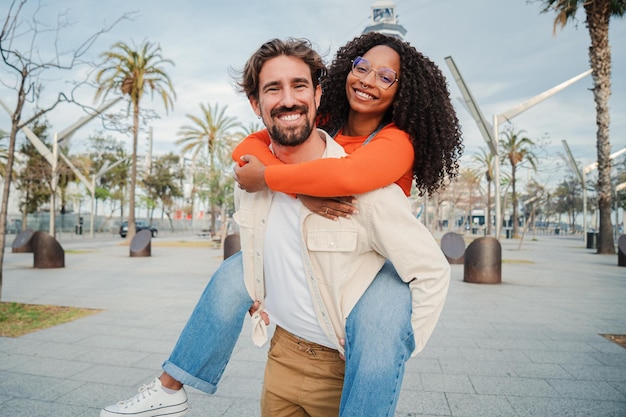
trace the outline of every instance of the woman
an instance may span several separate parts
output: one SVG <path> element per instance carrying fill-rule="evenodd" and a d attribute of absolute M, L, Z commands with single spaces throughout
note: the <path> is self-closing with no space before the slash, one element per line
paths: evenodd
<path fill-rule="evenodd" d="M 266 129 L 251 135 L 236 148 L 233 155 L 236 161 L 242 160 L 250 162 L 236 169 L 238 183 L 248 191 L 255 191 L 266 185 L 274 191 L 324 197 L 343 196 L 365 192 L 396 182 L 410 195 L 411 181 L 414 177 L 419 194 L 432 193 L 442 188 L 445 180 L 456 176 L 462 148 L 460 127 L 450 100 L 446 80 L 437 66 L 408 44 L 392 37 L 377 33 L 369 33 L 354 40 L 339 50 L 326 78 L 322 81 L 323 95 L 319 111 L 319 127 L 332 134 L 351 156 L 340 160 L 326 159 L 300 164 L 283 165 L 268 151 L 269 135 Z M 381 88 L 371 83 L 377 73 L 361 61 L 355 63 L 355 58 L 361 57 L 375 45 L 388 45 L 400 55 L 400 79 Z M 367 147 L 362 144 L 379 125 L 389 123 L 372 138 Z M 372 99 L 359 99 L 358 93 L 377 90 Z M 320 213 L 332 218 L 334 212 Z M 262 164 L 248 153 L 261 158 Z M 368 106 L 368 101 L 375 102 L 375 106 Z"/>
<path fill-rule="evenodd" d="M 431 158 L 426 165 L 432 172 L 415 166 L 417 186 L 426 193 L 440 188 L 445 175 L 456 175 L 456 161 L 460 153 L 460 134 L 443 77 L 434 65 L 407 44 L 380 34 L 368 34 L 356 39 L 340 50 L 325 82 L 325 91 L 320 109 L 327 129 L 342 127 L 345 133 L 360 135 L 364 129 L 385 120 L 395 122 L 383 128 L 373 141 L 342 161 L 364 171 L 357 175 L 374 184 L 371 189 L 394 182 L 410 169 L 413 156 L 405 157 L 401 170 L 397 161 L 386 166 L 391 155 L 383 154 L 379 176 L 387 175 L 387 169 L 394 169 L 398 174 L 381 184 L 357 156 L 369 147 L 382 151 L 383 138 L 388 138 L 388 146 L 394 148 L 398 137 L 405 137 L 399 148 L 411 150 L 411 140 L 415 146 L 433 146 L 433 151 L 414 151 L 416 158 Z M 340 415 L 393 415 L 404 370 L 404 362 L 416 348 L 410 324 L 411 307 L 408 287 L 397 278 L 392 266 L 387 263 L 350 315 L 346 328 L 346 369 Z M 187 399 L 181 385 L 190 385 L 208 393 L 214 393 L 240 333 L 243 319 L 250 305 L 250 299 L 243 283 L 241 255 L 237 254 L 225 261 L 210 280 L 168 361 L 163 364 L 164 373 L 151 384 L 141 389 L 140 393 L 131 399 L 106 408 L 100 416 L 138 415 L 158 397 L 159 404 L 170 402 L 179 407 L 174 415 L 185 415 Z M 398 80 L 392 82 L 381 76 L 381 68 L 369 68 L 364 60 L 353 70 L 351 60 L 365 55 L 374 45 L 389 44 L 398 54 L 400 61 L 396 71 Z M 371 122 L 366 115 L 368 106 L 359 107 L 345 96 L 350 87 L 354 96 L 367 97 L 372 101 L 387 97 Z M 362 188 L 347 188 L 329 194 L 349 195 L 367 191 Z M 407 103 L 423 106 L 419 119 L 413 120 L 415 112 L 403 107 Z M 436 126 L 441 120 L 438 114 L 446 114 L 445 122 L 453 126 Z M 412 66 L 429 74 L 419 75 L 411 74 Z M 433 134 L 433 139 L 421 139 L 414 134 Z M 315 211 L 332 216 L 326 206 Z M 407 195 L 409 191 L 406 180 L 402 184 Z M 355 80 L 348 73 L 363 75 Z M 421 93 L 437 97 L 416 97 Z M 304 192 L 294 187 L 291 193 Z"/>
<path fill-rule="evenodd" d="M 282 165 L 268 149 L 269 133 L 265 130 L 255 133 L 242 142 L 233 153 L 233 158 L 247 163 L 235 169 L 239 186 L 247 191 L 257 191 L 266 185 L 273 191 L 296 194 L 311 211 L 330 218 L 354 214 L 356 205 L 322 197 L 344 196 L 338 200 L 353 202 L 352 196 L 396 182 L 409 195 L 413 178 L 420 193 L 432 193 L 441 188 L 446 180 L 456 176 L 462 149 L 460 127 L 450 100 L 445 78 L 435 64 L 404 41 L 377 33 L 369 33 L 357 38 L 338 50 L 327 77 L 322 83 L 323 93 L 318 113 L 319 126 L 332 134 L 351 156 L 341 159 L 322 159 L 300 164 Z M 405 360 L 422 350 L 426 340 L 416 340 L 415 346 L 400 336 L 405 330 L 411 309 L 397 300 L 407 300 L 408 286 L 401 281 L 392 265 L 388 261 L 349 316 L 347 326 L 345 383 L 340 407 L 340 415 L 393 415 L 401 386 Z M 383 369 L 368 389 L 355 382 L 361 377 L 372 381 L 372 375 L 361 375 L 363 364 L 376 362 Z M 367 336 L 360 338 L 350 330 L 357 328 L 368 322 Z"/>

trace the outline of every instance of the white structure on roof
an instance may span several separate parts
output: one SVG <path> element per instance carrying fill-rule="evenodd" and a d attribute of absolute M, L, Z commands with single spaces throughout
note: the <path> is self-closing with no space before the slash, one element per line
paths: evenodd
<path fill-rule="evenodd" d="M 390 0 L 376 0 L 371 7 L 370 25 L 364 29 L 363 33 L 373 32 L 377 32 L 403 39 L 403 38 L 407 31 L 403 26 L 398 23 L 398 19 L 396 13 L 396 5 Z"/>

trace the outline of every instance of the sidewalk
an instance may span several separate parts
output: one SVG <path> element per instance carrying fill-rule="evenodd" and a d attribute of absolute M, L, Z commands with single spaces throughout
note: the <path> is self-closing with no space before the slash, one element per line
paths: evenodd
<path fill-rule="evenodd" d="M 504 417 L 508 416 L 581 417 L 626 416 L 626 350 L 598 334 L 626 334 L 626 268 L 617 267 L 617 256 L 597 255 L 585 248 L 581 237 L 539 236 L 537 241 L 525 240 L 519 251 L 519 240 L 502 239 L 502 285 L 484 285 L 463 283 L 463 265 L 452 265 L 452 285 L 441 320 L 425 351 L 408 363 L 396 417 L 443 416 Z M 34 270 L 32 254 L 6 253 L 1 301 L 78 306 L 105 310 L 99 314 L 17 338 L 0 338 L 0 417 L 97 417 L 102 406 L 133 396 L 138 386 L 159 375 L 161 363 L 166 359 L 211 273 L 221 263 L 221 250 L 200 246 L 182 247 L 167 243 L 184 239 L 179 236 L 152 239 L 152 257 L 129 258 L 129 247 L 120 245 L 121 240 L 64 242 L 66 268 Z M 252 346 L 248 319 L 237 347 L 216 395 L 210 396 L 189 388 L 191 416 L 257 417 L 266 350 Z M 188 235 L 187 241 L 207 244 L 205 239 Z"/>

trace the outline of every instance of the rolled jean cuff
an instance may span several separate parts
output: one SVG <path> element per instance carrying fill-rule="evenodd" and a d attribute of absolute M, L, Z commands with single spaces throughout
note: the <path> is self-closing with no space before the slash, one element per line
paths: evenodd
<path fill-rule="evenodd" d="M 164 362 L 162 368 L 164 372 L 165 372 L 173 378 L 184 385 L 190 386 L 194 388 L 204 392 L 208 394 L 213 394 L 217 391 L 217 386 L 200 379 L 190 374 L 173 363 L 168 360 Z"/>

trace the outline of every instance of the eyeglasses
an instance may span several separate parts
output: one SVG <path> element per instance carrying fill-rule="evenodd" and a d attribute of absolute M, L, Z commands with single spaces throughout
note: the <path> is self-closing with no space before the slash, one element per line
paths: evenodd
<path fill-rule="evenodd" d="M 359 55 L 352 62 L 352 74 L 360 79 L 365 78 L 371 71 L 375 71 L 375 79 L 378 86 L 384 89 L 390 88 L 394 83 L 398 81 L 397 74 L 394 70 L 387 68 L 382 68 L 376 69 L 372 68 L 371 63 Z"/>

